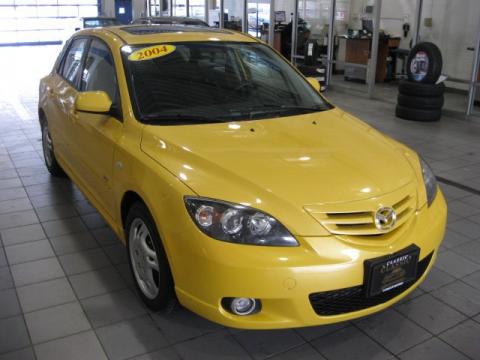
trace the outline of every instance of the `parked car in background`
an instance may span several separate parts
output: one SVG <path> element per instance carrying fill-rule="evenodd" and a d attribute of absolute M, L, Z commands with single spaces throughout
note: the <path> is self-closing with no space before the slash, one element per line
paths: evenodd
<path fill-rule="evenodd" d="M 210 27 L 206 22 L 199 19 L 192 18 L 186 17 L 174 17 L 166 16 L 164 17 L 144 17 L 133 20 L 131 24 L 144 24 L 167 25 L 184 25 L 189 26 Z"/>
<path fill-rule="evenodd" d="M 259 329 L 302 327 L 346 321 L 378 312 L 407 297 L 425 278 L 437 258 L 446 227 L 447 205 L 431 168 L 412 150 L 330 103 L 319 93 L 320 85 L 315 78 L 305 78 L 270 46 L 248 35 L 228 30 L 182 26 L 129 25 L 120 27 L 86 29 L 72 36 L 49 75 L 40 81 L 39 115 L 46 168 L 55 176 L 67 174 L 125 244 L 135 285 L 145 304 L 152 310 L 168 309 L 176 297 L 182 305 L 208 319 L 229 327 Z"/>

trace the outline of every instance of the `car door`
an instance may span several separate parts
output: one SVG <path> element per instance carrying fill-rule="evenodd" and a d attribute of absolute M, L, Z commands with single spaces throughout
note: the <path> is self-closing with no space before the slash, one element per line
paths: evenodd
<path fill-rule="evenodd" d="M 112 216 L 115 204 L 112 189 L 113 160 L 115 148 L 122 134 L 123 126 L 118 85 L 113 56 L 107 44 L 98 38 L 92 38 L 85 60 L 80 80 L 80 91 L 103 91 L 107 93 L 112 101 L 111 113 L 105 114 L 88 113 L 75 110 L 71 117 L 72 131 L 71 137 L 78 169 L 78 175 L 89 192 L 108 215 Z"/>
<path fill-rule="evenodd" d="M 69 118 L 74 105 L 74 101 L 77 93 L 78 83 L 82 60 L 88 43 L 88 38 L 78 38 L 71 41 L 56 71 L 54 71 L 45 88 L 48 98 L 46 112 L 49 129 L 51 134 L 56 155 L 70 167 L 73 166 L 72 162 L 70 142 L 68 137 L 70 124 Z"/>

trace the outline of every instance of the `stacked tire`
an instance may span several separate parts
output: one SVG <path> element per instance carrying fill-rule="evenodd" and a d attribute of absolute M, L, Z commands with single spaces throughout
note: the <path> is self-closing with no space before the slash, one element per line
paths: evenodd
<path fill-rule="evenodd" d="M 425 42 L 417 44 L 410 52 L 407 63 L 407 70 L 408 80 L 402 80 L 399 85 L 399 92 L 397 100 L 396 112 L 396 116 L 403 119 L 418 121 L 438 121 L 441 117 L 441 112 L 444 102 L 444 93 L 445 87 L 443 83 L 437 84 L 436 83 L 441 73 L 442 65 L 442 58 L 441 53 L 437 46 L 432 43 Z"/>

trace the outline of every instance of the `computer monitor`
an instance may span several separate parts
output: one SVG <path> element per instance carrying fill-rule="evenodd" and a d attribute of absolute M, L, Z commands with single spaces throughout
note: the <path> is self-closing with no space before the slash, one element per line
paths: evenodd
<path fill-rule="evenodd" d="M 373 33 L 373 20 L 369 19 L 362 19 L 362 30 L 366 31 L 368 33 Z"/>
<path fill-rule="evenodd" d="M 284 11 L 275 11 L 275 22 L 279 22 L 278 23 L 282 22 L 286 22 L 286 12 Z"/>

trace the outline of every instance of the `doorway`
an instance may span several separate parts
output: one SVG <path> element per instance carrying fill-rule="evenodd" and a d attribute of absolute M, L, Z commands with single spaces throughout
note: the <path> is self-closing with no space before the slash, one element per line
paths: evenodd
<path fill-rule="evenodd" d="M 121 23 L 125 24 L 129 24 L 132 20 L 132 0 L 115 0 L 115 16 Z"/>

